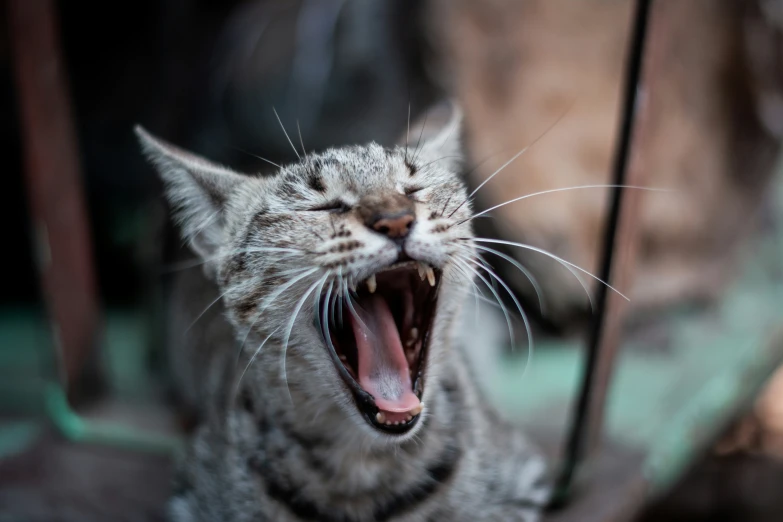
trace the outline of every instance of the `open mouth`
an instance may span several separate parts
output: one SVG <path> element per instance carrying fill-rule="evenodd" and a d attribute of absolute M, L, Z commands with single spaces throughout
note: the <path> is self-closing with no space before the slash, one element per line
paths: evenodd
<path fill-rule="evenodd" d="M 351 299 L 336 299 L 328 294 L 321 297 L 321 318 L 315 318 L 324 335 L 329 352 L 339 373 L 353 394 L 358 409 L 373 427 L 387 433 L 402 434 L 411 429 L 418 421 L 424 405 L 421 401 L 424 383 L 424 370 L 440 280 L 440 272 L 422 263 L 412 261 L 393 265 L 371 276 L 351 291 Z M 327 308 L 327 299 L 331 302 Z"/>

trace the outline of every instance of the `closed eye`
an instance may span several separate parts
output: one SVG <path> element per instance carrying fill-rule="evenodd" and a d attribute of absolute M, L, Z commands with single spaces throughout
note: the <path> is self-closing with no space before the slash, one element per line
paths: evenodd
<path fill-rule="evenodd" d="M 424 187 L 414 186 L 410 186 L 412 187 L 407 187 L 404 189 L 405 195 L 410 196 L 419 192 L 424 189 Z"/>
<path fill-rule="evenodd" d="M 323 204 L 318 206 L 307 209 L 309 211 L 321 211 L 338 213 L 342 213 L 351 210 L 350 206 L 343 202 L 339 200 L 335 200 Z"/>

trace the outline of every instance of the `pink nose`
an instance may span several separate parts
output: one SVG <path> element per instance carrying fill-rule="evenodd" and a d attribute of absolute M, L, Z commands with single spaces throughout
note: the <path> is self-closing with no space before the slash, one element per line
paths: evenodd
<path fill-rule="evenodd" d="M 402 238 L 407 236 L 415 217 L 411 213 L 406 213 L 401 215 L 385 217 L 381 216 L 375 221 L 372 223 L 371 228 L 377 232 L 385 235 L 391 238 Z"/>
<path fill-rule="evenodd" d="M 412 200 L 405 195 L 396 193 L 388 194 L 369 195 L 361 199 L 357 208 L 359 217 L 367 228 L 396 240 L 405 238 L 409 233 L 415 222 L 415 208 Z"/>

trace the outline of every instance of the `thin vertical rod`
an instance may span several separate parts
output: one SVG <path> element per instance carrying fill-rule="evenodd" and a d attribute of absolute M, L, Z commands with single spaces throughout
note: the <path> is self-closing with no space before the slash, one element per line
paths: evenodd
<path fill-rule="evenodd" d="M 603 424 L 603 411 L 617 347 L 608 346 L 606 332 L 608 300 L 607 287 L 600 285 L 598 289 L 596 313 L 592 322 L 587 341 L 587 353 L 577 402 L 574 409 L 565 446 L 562 467 L 555 480 L 552 499 L 552 505 L 562 504 L 569 496 L 575 474 L 597 441 Z M 637 0 L 624 83 L 620 131 L 612 172 L 612 184 L 623 185 L 627 183 L 627 174 L 634 135 L 648 24 L 652 0 Z M 600 278 L 612 282 L 615 249 L 617 245 L 618 228 L 625 191 L 616 187 L 612 193 L 602 245 Z"/>

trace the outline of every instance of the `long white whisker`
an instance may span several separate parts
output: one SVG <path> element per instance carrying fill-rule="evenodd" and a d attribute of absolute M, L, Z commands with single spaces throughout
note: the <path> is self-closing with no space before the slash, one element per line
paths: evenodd
<path fill-rule="evenodd" d="M 591 312 L 595 311 L 593 298 L 590 289 L 576 270 L 567 264 L 560 262 L 561 266 L 570 272 L 583 288 L 590 304 Z M 502 255 L 500 252 L 483 246 L 474 244 L 473 247 L 486 251 L 494 253 L 497 255 Z M 536 291 L 539 300 L 539 304 L 541 309 L 541 313 L 545 315 L 540 286 Z M 503 258 L 511 262 L 517 262 L 513 258 L 503 255 Z M 538 282 L 533 279 L 529 279 L 534 286 L 534 290 Z M 520 263 L 517 268 L 523 269 L 524 267 Z M 532 274 L 527 277 L 532 277 Z"/>
<path fill-rule="evenodd" d="M 408 104 L 407 126 L 406 138 L 405 159 L 406 163 L 408 160 L 408 148 L 409 144 L 410 124 L 410 118 L 411 110 L 410 101 Z"/>
<path fill-rule="evenodd" d="M 323 320 L 321 315 L 320 304 L 323 287 L 323 283 L 315 294 L 315 319 L 320 329 L 320 333 L 324 337 L 325 341 L 331 345 L 331 339 L 328 333 L 328 323 L 326 319 L 328 315 L 329 299 L 328 293 L 324 301 L 325 305 L 324 310 L 324 315 Z M 334 279 L 330 283 L 329 292 L 330 294 L 334 283 Z M 323 329 L 326 328 L 326 331 Z"/>
<path fill-rule="evenodd" d="M 512 203 L 526 199 L 535 196 L 552 193 L 582 189 L 611 188 L 635 189 L 656 192 L 669 192 L 672 190 L 659 188 L 628 185 L 597 184 L 599 185 L 585 185 L 546 190 L 518 197 L 496 205 L 480 212 L 455 224 L 456 225 L 469 221 L 497 209 Z"/>
<path fill-rule="evenodd" d="M 289 136 L 275 108 L 273 106 L 273 111 L 284 133 L 284 134 L 295 153 L 298 159 L 301 160 L 301 157 Z"/>
<path fill-rule="evenodd" d="M 542 315 L 546 315 L 544 302 L 542 295 L 542 291 L 536 279 L 523 265 L 513 258 L 497 250 L 479 245 L 472 245 L 477 249 L 491 253 L 496 255 L 507 261 L 517 268 L 521 273 L 527 277 L 533 287 L 538 299 L 540 311 Z"/>
<path fill-rule="evenodd" d="M 267 336 L 257 348 L 244 369 L 237 382 L 235 390 L 236 394 L 239 390 L 239 386 L 243 377 L 250 367 L 263 347 L 266 343 L 282 326 L 279 326 Z"/>
<path fill-rule="evenodd" d="M 475 322 L 478 326 L 479 314 L 479 304 L 478 306 L 479 297 L 486 299 L 478 286 L 475 282 L 473 277 L 471 277 L 459 263 L 467 264 L 465 260 L 468 256 L 463 255 L 459 253 L 455 253 L 453 258 L 454 262 L 454 268 L 460 272 L 471 284 L 476 291 L 472 291 L 475 299 Z"/>
<path fill-rule="evenodd" d="M 207 306 L 189 325 L 184 332 L 185 334 L 193 328 L 193 327 L 209 309 L 213 306 L 233 289 L 229 287 L 226 291 L 218 295 L 215 299 L 210 302 Z"/>
<path fill-rule="evenodd" d="M 332 291 L 335 281 L 331 280 L 329 288 L 327 292 L 326 303 L 325 307 L 322 313 L 323 315 L 323 320 L 322 327 L 326 330 L 322 333 L 327 344 L 334 354 L 337 354 L 336 350 L 332 342 L 329 327 L 329 314 L 328 310 L 329 306 L 330 295 Z"/>
<path fill-rule="evenodd" d="M 179 263 L 175 263 L 168 266 L 163 270 L 163 273 L 169 273 L 196 267 L 203 265 L 210 262 L 244 253 L 258 253 L 275 252 L 291 254 L 298 254 L 307 253 L 306 251 L 288 248 L 270 247 L 256 247 L 252 248 L 235 250 L 225 253 L 207 258 L 194 261 L 186 261 Z"/>
<path fill-rule="evenodd" d="M 532 330 L 528 319 L 521 305 L 515 295 L 508 286 L 496 273 L 485 266 L 482 265 L 484 269 L 487 273 L 501 284 L 513 301 L 519 312 L 523 320 L 528 338 L 528 352 L 527 359 L 523 373 L 524 376 L 532 360 L 534 349 Z"/>
<path fill-rule="evenodd" d="M 473 261 L 475 263 L 476 261 L 482 264 L 489 271 L 493 270 L 492 269 L 491 265 L 479 254 L 475 254 L 477 255 L 474 257 L 469 257 L 468 259 L 469 261 Z M 493 286 L 497 291 L 497 285 L 495 285 L 493 280 Z"/>
<path fill-rule="evenodd" d="M 342 267 L 339 267 L 338 274 L 338 282 L 337 291 L 338 307 L 338 314 L 339 324 L 342 328 L 343 322 L 343 282 Z"/>
<path fill-rule="evenodd" d="M 510 159 L 488 177 L 473 190 L 467 197 L 452 213 L 449 217 L 450 217 L 469 200 L 482 188 L 497 175 L 539 141 L 551 131 L 562 119 L 568 112 L 571 107 L 570 107 L 565 111 L 540 135 L 532 142 L 518 152 Z"/>
<path fill-rule="evenodd" d="M 356 311 L 353 305 L 353 299 L 349 290 L 347 279 L 345 282 L 345 289 L 347 298 L 346 302 L 348 306 L 350 314 L 362 325 L 362 328 L 366 331 L 371 331 L 364 323 L 359 315 Z"/>
<path fill-rule="evenodd" d="M 320 304 L 321 300 L 320 298 L 321 292 L 323 287 L 320 287 L 318 292 L 316 292 L 316 297 L 314 301 L 314 305 L 315 311 L 314 318 L 320 330 L 321 335 L 323 335 L 323 326 L 321 322 Z"/>
<path fill-rule="evenodd" d="M 423 135 L 424 128 L 426 127 L 426 123 L 428 118 L 429 112 L 425 112 L 425 116 L 420 132 L 413 158 L 411 159 L 411 163 L 415 163 L 416 159 L 417 159 L 420 152 L 421 139 Z"/>
<path fill-rule="evenodd" d="M 459 263 L 464 263 L 469 256 L 455 252 L 454 257 L 455 263 L 454 268 L 460 272 L 466 280 L 468 280 L 474 288 L 478 290 L 479 288 L 475 282 L 473 277 L 469 275 Z"/>
<path fill-rule="evenodd" d="M 282 167 L 278 164 L 268 159 L 238 147 L 232 147 L 239 151 L 249 155 L 272 165 L 278 168 L 278 169 L 282 169 Z"/>
<path fill-rule="evenodd" d="M 626 300 L 630 302 L 630 299 L 611 285 L 588 271 L 545 250 L 529 245 L 510 241 L 482 238 L 460 238 L 467 241 L 482 242 L 504 244 L 534 251 L 543 254 L 564 264 L 572 267 L 584 273 L 603 284 Z"/>
<path fill-rule="evenodd" d="M 515 341 L 511 319 L 507 309 L 503 303 L 499 294 L 486 278 L 477 270 L 466 264 L 466 268 L 474 273 L 485 285 L 490 290 L 497 301 L 506 320 L 509 332 L 510 342 L 513 352 L 515 345 Z"/>
<path fill-rule="evenodd" d="M 592 294 L 587 284 L 579 274 L 576 270 L 567 264 L 561 263 L 561 265 L 570 272 L 583 288 L 588 299 L 591 309 L 591 313 L 595 313 L 595 308 L 593 299 Z"/>
<path fill-rule="evenodd" d="M 460 249 L 463 253 L 461 257 L 465 260 L 473 262 L 479 262 L 485 266 L 489 267 L 488 262 L 478 254 L 471 249 L 468 245 L 462 244 L 454 244 L 454 246 Z M 492 286 L 497 290 L 497 287 L 494 283 Z"/>
<path fill-rule="evenodd" d="M 455 158 L 461 158 L 461 156 L 457 155 L 447 155 L 435 159 L 428 162 L 418 167 L 419 170 L 422 170 L 433 164 L 446 159 Z"/>
<path fill-rule="evenodd" d="M 320 269 L 318 267 L 314 267 L 295 277 L 279 287 L 271 294 L 265 298 L 266 303 L 260 308 L 251 324 L 246 331 L 239 350 L 240 353 L 252 330 L 255 325 L 261 317 L 264 312 L 273 302 L 280 295 L 299 281 L 311 275 Z"/>
<path fill-rule="evenodd" d="M 328 271 L 322 278 L 312 284 L 296 304 L 292 317 L 288 325 L 283 345 L 282 358 L 282 366 L 283 378 L 286 383 L 289 399 L 293 407 L 293 402 L 288 385 L 286 367 L 287 350 L 294 324 L 298 315 L 305 303 L 307 299 L 320 283 L 321 289 L 330 274 Z M 316 300 L 318 300 L 318 295 L 316 295 Z"/>
<path fill-rule="evenodd" d="M 464 174 L 464 177 L 469 177 L 479 168 L 491 159 L 503 152 L 506 150 L 497 150 L 487 156 L 477 163 L 469 170 Z M 469 201 L 470 197 L 466 197 L 449 215 L 448 218 L 451 218 L 465 203 Z M 444 210 L 441 212 L 441 216 L 445 213 L 446 209 L 444 206 Z"/>
<path fill-rule="evenodd" d="M 327 335 L 329 331 L 329 325 L 330 321 L 333 322 L 333 306 L 332 309 L 332 315 L 330 316 L 328 312 L 330 308 L 332 296 L 332 292 L 335 282 L 333 278 L 329 283 L 329 286 L 326 292 L 324 302 L 324 310 L 323 314 L 324 324 L 321 328 L 325 327 Z"/>
<path fill-rule="evenodd" d="M 301 131 L 299 123 L 299 122 L 298 118 L 296 121 L 297 129 L 303 154 L 306 158 L 307 152 L 303 142 Z"/>
<path fill-rule="evenodd" d="M 490 299 L 483 295 L 478 295 L 474 292 L 471 292 L 477 299 L 478 300 L 483 302 L 494 307 L 499 308 L 498 304 Z"/>
<path fill-rule="evenodd" d="M 436 150 L 441 150 L 442 146 L 448 143 L 451 136 L 454 131 L 461 126 L 459 122 L 461 118 L 457 119 L 452 117 L 453 122 L 450 126 L 449 131 L 441 141 Z"/>
<path fill-rule="evenodd" d="M 331 322 L 336 325 L 335 319 L 335 315 L 336 301 L 338 297 L 338 292 L 335 291 L 332 295 L 332 290 L 337 280 L 332 280 L 330 283 L 329 293 L 327 296 L 328 299 L 330 299 L 331 313 L 329 317 Z"/>

